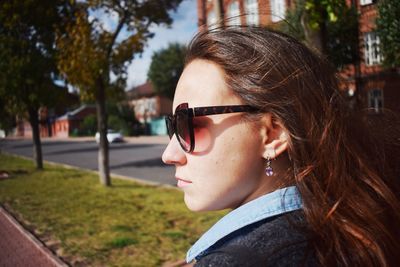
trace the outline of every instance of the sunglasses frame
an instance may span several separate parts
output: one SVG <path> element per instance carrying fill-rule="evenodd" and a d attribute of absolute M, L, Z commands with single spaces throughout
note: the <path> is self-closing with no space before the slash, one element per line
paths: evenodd
<path fill-rule="evenodd" d="M 237 105 L 215 106 L 210 106 L 189 108 L 188 103 L 182 103 L 176 107 L 174 115 L 169 115 L 165 117 L 167 128 L 168 134 L 171 140 L 174 134 L 175 134 L 180 145 L 185 152 L 190 153 L 194 151 L 195 146 L 195 142 L 193 124 L 193 118 L 196 117 L 214 115 L 231 113 L 248 112 L 253 112 L 258 110 L 256 108 L 249 105 Z M 183 143 L 180 136 L 177 132 L 177 116 L 180 115 L 186 116 L 189 134 L 190 141 L 189 148 L 186 148 Z"/>

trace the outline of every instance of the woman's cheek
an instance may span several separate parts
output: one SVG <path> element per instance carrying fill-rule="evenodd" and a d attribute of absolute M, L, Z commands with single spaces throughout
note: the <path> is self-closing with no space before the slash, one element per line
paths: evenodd
<path fill-rule="evenodd" d="M 210 150 L 212 146 L 212 140 L 210 131 L 205 127 L 197 127 L 194 129 L 195 143 L 195 147 L 194 152 L 197 153 L 202 153 L 206 152 Z"/>

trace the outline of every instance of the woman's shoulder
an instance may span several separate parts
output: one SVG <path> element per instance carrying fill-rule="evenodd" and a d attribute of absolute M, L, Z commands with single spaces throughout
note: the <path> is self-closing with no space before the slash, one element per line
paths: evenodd
<path fill-rule="evenodd" d="M 298 266 L 315 267 L 320 266 L 312 253 L 308 254 L 306 253 L 307 247 L 292 245 L 274 253 L 265 252 L 264 254 L 259 251 L 254 251 L 247 247 L 231 245 L 211 252 L 200 259 L 194 266 L 197 267 L 209 267 L 213 266 L 224 267 L 244 267 L 271 266 L 275 267 L 292 266 Z"/>
<path fill-rule="evenodd" d="M 313 252 L 309 247 L 307 228 L 301 211 L 296 211 L 287 213 L 249 225 L 229 235 L 207 251 L 198 261 L 196 266 L 317 266 Z"/>

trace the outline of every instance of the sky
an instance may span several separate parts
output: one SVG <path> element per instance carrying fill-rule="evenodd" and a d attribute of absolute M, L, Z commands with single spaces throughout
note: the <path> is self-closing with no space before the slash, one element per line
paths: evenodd
<path fill-rule="evenodd" d="M 167 48 L 170 43 L 176 43 L 187 44 L 195 34 L 198 28 L 197 25 L 197 11 L 196 0 L 183 0 L 175 12 L 171 11 L 170 14 L 173 20 L 172 26 L 160 26 L 154 25 L 150 27 L 150 32 L 154 33 L 154 37 L 148 40 L 147 44 L 142 54 L 136 56 L 128 67 L 127 80 L 127 86 L 125 90 L 130 90 L 132 87 L 140 85 L 146 82 L 147 78 L 147 74 L 153 53 L 162 49 Z M 106 12 L 103 10 L 93 10 L 89 12 L 89 20 L 95 20 L 94 25 L 99 31 L 106 30 L 110 32 L 114 32 L 118 22 L 118 13 Z M 117 41 L 125 39 L 126 35 L 124 35 L 125 29 L 123 27 Z M 111 71 L 110 76 L 112 81 L 115 77 Z M 76 90 L 70 86 L 69 86 L 70 91 Z M 58 81 L 62 84 L 64 82 Z"/>
<path fill-rule="evenodd" d="M 147 74 L 151 61 L 151 57 L 154 52 L 167 47 L 169 43 L 177 42 L 187 44 L 197 31 L 197 11 L 196 0 L 183 0 L 176 12 L 170 13 L 173 19 L 173 23 L 170 28 L 163 26 L 154 26 L 151 28 L 151 32 L 155 33 L 155 36 L 149 40 L 146 48 L 141 56 L 135 57 L 128 69 L 127 90 L 131 89 L 134 86 L 143 84 L 147 79 Z"/>

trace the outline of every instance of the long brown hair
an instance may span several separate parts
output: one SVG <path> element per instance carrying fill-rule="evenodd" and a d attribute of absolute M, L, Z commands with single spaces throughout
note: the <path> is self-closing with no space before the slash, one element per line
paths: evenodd
<path fill-rule="evenodd" d="M 311 228 L 310 244 L 313 248 L 322 266 L 393 266 L 400 257 L 400 207 L 395 173 L 390 171 L 384 142 L 370 134 L 373 129 L 366 118 L 354 110 L 350 110 L 338 89 L 337 80 L 331 67 L 322 57 L 311 51 L 300 42 L 282 33 L 255 27 L 232 27 L 223 29 L 206 30 L 198 33 L 189 46 L 186 63 L 194 59 L 205 59 L 216 63 L 224 69 L 228 86 L 247 104 L 256 107 L 263 112 L 270 112 L 275 120 L 282 122 L 290 137 L 288 153 L 292 164 L 292 174 L 291 183 L 296 184 L 303 200 L 305 218 Z"/>

